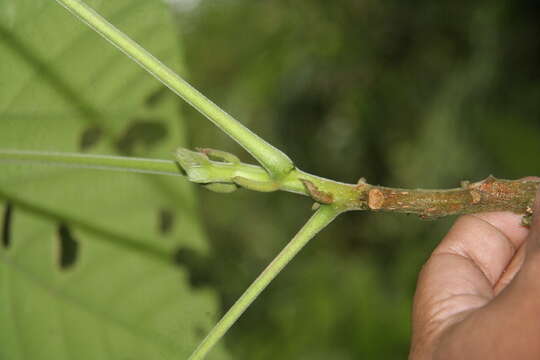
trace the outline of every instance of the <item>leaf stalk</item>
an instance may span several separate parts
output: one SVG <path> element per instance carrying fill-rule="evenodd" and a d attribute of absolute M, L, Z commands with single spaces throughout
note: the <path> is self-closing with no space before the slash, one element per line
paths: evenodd
<path fill-rule="evenodd" d="M 214 327 L 196 349 L 188 360 L 198 360 L 202 359 L 254 301 L 259 295 L 280 272 L 317 233 L 331 223 L 341 211 L 330 205 L 326 205 L 320 207 L 296 235 L 266 268 L 233 305 Z"/>

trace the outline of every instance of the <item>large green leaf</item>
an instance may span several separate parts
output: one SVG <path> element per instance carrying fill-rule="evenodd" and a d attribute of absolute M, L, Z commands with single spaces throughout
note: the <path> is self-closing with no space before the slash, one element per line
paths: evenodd
<path fill-rule="evenodd" d="M 0 222 L 2 227 L 0 249 L 0 359 L 185 359 L 216 319 L 217 305 L 213 292 L 191 289 L 184 269 L 173 262 L 175 251 L 187 247 L 203 252 L 208 249 L 197 218 L 196 201 L 192 189 L 183 179 L 82 169 L 49 167 L 41 164 L 18 164 L 2 162 L 0 168 Z M 14 149 L 104 153 L 169 157 L 176 146 L 183 145 L 185 133 L 178 115 L 178 100 L 137 66 L 51 0 L 1 0 L 0 5 L 0 148 Z M 166 6 L 159 0 L 87 1 L 118 26 L 173 67 L 178 53 L 175 38 L 175 30 Z M 223 349 L 212 352 L 215 359 L 226 358 Z"/>

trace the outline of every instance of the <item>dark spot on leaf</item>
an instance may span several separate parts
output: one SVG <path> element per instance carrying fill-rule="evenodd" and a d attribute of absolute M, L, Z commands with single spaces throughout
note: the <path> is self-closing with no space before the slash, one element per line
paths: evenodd
<path fill-rule="evenodd" d="M 81 135 L 79 146 L 80 151 L 87 151 L 97 144 L 102 137 L 103 133 L 101 129 L 97 126 L 86 128 Z"/>
<path fill-rule="evenodd" d="M 146 151 L 155 146 L 163 139 L 167 136 L 167 127 L 161 122 L 150 119 L 138 119 L 131 123 L 128 128 L 124 131 L 123 135 L 117 140 L 116 145 L 118 151 L 125 155 L 132 155 L 136 152 L 141 151 Z"/>
<path fill-rule="evenodd" d="M 163 208 L 159 210 L 158 217 L 158 224 L 159 232 L 164 235 L 170 232 L 172 229 L 174 225 L 174 214 L 171 210 L 164 208 Z"/>
<path fill-rule="evenodd" d="M 11 244 L 11 229 L 13 212 L 13 208 L 12 204 L 8 202 L 5 206 L 4 210 L 2 226 L 2 244 L 5 248 L 9 248 Z"/>
<path fill-rule="evenodd" d="M 191 249 L 186 248 L 182 248 L 177 251 L 174 258 L 177 265 L 186 267 L 189 271 L 189 282 L 192 287 L 203 287 L 212 284 L 212 271 L 207 258 L 200 255 Z"/>
<path fill-rule="evenodd" d="M 144 101 L 144 104 L 148 107 L 154 107 L 159 104 L 160 101 L 164 99 L 166 94 L 168 94 L 169 90 L 166 86 L 162 86 L 148 95 Z"/>
<path fill-rule="evenodd" d="M 202 326 L 196 326 L 194 330 L 194 332 L 197 338 L 203 338 L 206 334 L 207 336 L 208 331 Z"/>
<path fill-rule="evenodd" d="M 78 257 L 79 249 L 79 244 L 78 240 L 74 237 L 70 229 L 67 225 L 62 223 L 58 225 L 57 231 L 58 237 L 59 261 L 59 265 L 62 270 L 66 270 L 72 267 L 76 262 Z"/>

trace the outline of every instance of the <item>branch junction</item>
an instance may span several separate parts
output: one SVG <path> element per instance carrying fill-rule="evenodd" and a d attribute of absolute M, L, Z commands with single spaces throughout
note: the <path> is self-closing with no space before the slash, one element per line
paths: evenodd
<path fill-rule="evenodd" d="M 355 184 L 347 184 L 311 175 L 295 168 L 279 182 L 271 178 L 264 169 L 258 166 L 242 163 L 230 154 L 215 150 L 207 149 L 197 152 L 184 149 L 177 149 L 177 161 L 191 181 L 205 185 L 211 189 L 216 184 L 229 186 L 227 192 L 234 191 L 238 186 L 257 191 L 275 191 L 279 190 L 302 194 L 311 197 L 316 203 L 333 206 L 341 211 L 362 210 L 408 213 L 419 215 L 422 219 L 432 219 L 452 215 L 492 211 L 509 211 L 525 215 L 524 222 L 526 224 L 532 213 L 534 198 L 540 187 L 540 181 L 527 179 L 513 180 L 498 179 L 490 175 L 486 179 L 476 182 L 462 181 L 460 188 L 435 190 L 413 189 L 404 189 L 370 185 L 362 178 Z"/>

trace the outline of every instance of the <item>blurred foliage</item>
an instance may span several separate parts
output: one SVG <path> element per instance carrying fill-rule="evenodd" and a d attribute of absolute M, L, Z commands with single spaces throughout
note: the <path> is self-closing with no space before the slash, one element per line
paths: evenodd
<path fill-rule="evenodd" d="M 540 174 L 540 100 L 540 3 L 530 0 L 429 1 L 319 0 L 228 0 L 178 1 L 178 23 L 185 46 L 187 67 L 193 84 L 256 132 L 288 153 L 302 170 L 352 183 L 362 176 L 372 183 L 404 187 L 455 187 L 462 179 L 481 179 L 490 174 L 508 179 Z M 268 289 L 225 338 L 229 348 L 237 359 L 317 359 L 404 358 L 408 352 L 410 307 L 418 270 L 447 230 L 452 219 L 428 223 L 409 216 L 356 213 L 343 216 L 308 246 Z M 204 220 L 214 248 L 210 256 L 202 257 L 186 252 L 181 260 L 190 266 L 192 285 L 217 289 L 221 295 L 224 312 L 309 216 L 310 201 L 285 194 L 263 194 L 241 191 L 231 195 L 219 195 L 201 190 Z M 208 146 L 234 152 L 251 161 L 237 146 L 192 110 L 187 110 L 192 146 Z M 191 2 L 189 10 L 179 5 Z"/>

